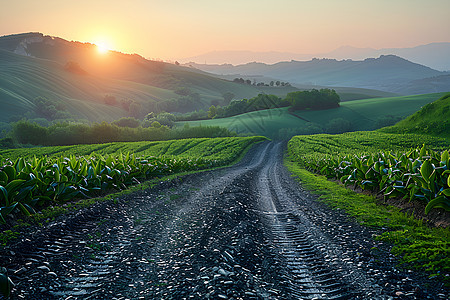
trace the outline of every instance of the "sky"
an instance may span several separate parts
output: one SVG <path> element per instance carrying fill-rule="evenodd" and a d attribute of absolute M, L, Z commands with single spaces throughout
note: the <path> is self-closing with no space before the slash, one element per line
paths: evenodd
<path fill-rule="evenodd" d="M 290 52 L 303 54 L 324 53 L 346 45 L 357 47 L 384 48 L 412 47 L 435 42 L 450 42 L 450 0 L 254 0 L 106 0 L 82 0 L 72 1 L 50 0 L 0 0 L 0 36 L 26 32 L 38 32 L 70 40 L 103 44 L 112 50 L 128 53 L 137 53 L 147 58 L 170 60 L 175 60 L 198 55 L 212 51 L 237 50 Z"/>

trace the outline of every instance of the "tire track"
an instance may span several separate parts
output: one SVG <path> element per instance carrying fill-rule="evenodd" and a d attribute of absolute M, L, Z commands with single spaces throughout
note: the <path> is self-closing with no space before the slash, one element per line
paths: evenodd
<path fill-rule="evenodd" d="M 288 283 L 288 287 L 291 297 L 295 299 L 353 299 L 362 298 L 365 290 L 369 288 L 373 291 L 378 289 L 371 278 L 367 278 L 364 274 L 356 274 L 354 268 L 349 269 L 343 268 L 343 264 L 339 263 L 343 255 L 339 250 L 339 246 L 331 241 L 313 224 L 292 199 L 294 196 L 301 199 L 302 195 L 294 195 L 285 189 L 280 181 L 281 167 L 281 144 L 276 144 L 271 151 L 275 154 L 270 156 L 267 162 L 258 175 L 259 179 L 256 185 L 259 205 L 273 244 L 277 250 L 281 264 L 285 266 L 285 277 Z"/>

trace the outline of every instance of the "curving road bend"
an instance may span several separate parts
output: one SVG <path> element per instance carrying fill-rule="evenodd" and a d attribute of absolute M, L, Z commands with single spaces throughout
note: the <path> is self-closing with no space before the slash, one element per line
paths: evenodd
<path fill-rule="evenodd" d="M 339 210 L 332 210 L 317 200 L 294 181 L 282 164 L 284 143 L 267 142 L 255 146 L 239 164 L 228 168 L 191 175 L 108 203 L 100 203 L 71 215 L 61 217 L 38 228 L 32 229 L 19 240 L 0 251 L 0 261 L 6 266 L 15 285 L 12 299 L 395 299 L 446 299 L 449 291 L 434 283 L 425 283 L 425 279 L 417 274 L 397 269 L 394 258 L 388 253 L 389 247 L 373 240 L 372 235 L 377 232 L 361 227 Z"/>

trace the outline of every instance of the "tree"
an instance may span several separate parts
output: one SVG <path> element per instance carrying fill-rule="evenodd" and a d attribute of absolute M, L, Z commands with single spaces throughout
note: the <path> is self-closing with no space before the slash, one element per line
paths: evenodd
<path fill-rule="evenodd" d="M 18 122 L 13 125 L 13 134 L 19 143 L 26 144 L 39 145 L 46 144 L 48 132 L 46 128 L 34 123 L 24 120 Z"/>
<path fill-rule="evenodd" d="M 115 106 L 117 103 L 116 97 L 115 97 L 111 95 L 105 95 L 104 98 L 104 102 L 106 105 Z"/>
<path fill-rule="evenodd" d="M 353 126 L 351 122 L 342 118 L 337 118 L 329 121 L 326 126 L 326 132 L 332 134 L 338 134 L 346 132 L 352 131 Z"/>
<path fill-rule="evenodd" d="M 129 111 L 131 103 L 133 103 L 133 100 L 129 99 L 124 99 L 120 101 L 120 104 L 122 108 L 126 111 Z"/>
<path fill-rule="evenodd" d="M 115 125 L 119 127 L 123 127 L 136 128 L 140 126 L 140 122 L 139 120 L 132 117 L 124 117 L 120 119 L 112 122 L 111 124 Z"/>
<path fill-rule="evenodd" d="M 340 99 L 339 95 L 333 90 L 327 89 L 323 89 L 319 90 L 315 89 L 310 90 L 312 91 L 299 91 L 288 93 L 285 100 L 291 104 L 291 110 L 316 109 L 327 109 L 339 107 Z"/>
<path fill-rule="evenodd" d="M 140 103 L 134 101 L 130 104 L 129 109 L 129 113 L 131 117 L 138 118 L 142 115 L 142 107 Z"/>
<path fill-rule="evenodd" d="M 157 121 L 153 121 L 155 122 L 152 122 L 151 127 L 156 128 L 161 128 L 162 125 Z"/>
<path fill-rule="evenodd" d="M 227 92 L 222 95 L 225 103 L 226 105 L 230 103 L 231 101 L 235 96 L 235 94 L 231 92 Z"/>
<path fill-rule="evenodd" d="M 217 114 L 217 109 L 213 104 L 209 109 L 208 114 L 208 118 L 213 119 Z"/>

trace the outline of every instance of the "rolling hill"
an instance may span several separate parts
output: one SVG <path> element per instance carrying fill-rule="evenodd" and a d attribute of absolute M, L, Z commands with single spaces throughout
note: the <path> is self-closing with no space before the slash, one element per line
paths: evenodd
<path fill-rule="evenodd" d="M 372 89 L 404 94 L 405 95 L 413 93 L 405 87 L 412 81 L 449 74 L 436 70 L 409 61 L 394 55 L 383 55 L 378 58 L 368 58 L 361 61 L 326 59 L 313 59 L 309 61 L 298 61 L 282 62 L 270 65 L 257 62 L 234 66 L 229 64 L 219 65 L 189 64 L 194 67 L 204 71 L 222 75 L 245 76 L 260 75 L 281 80 L 287 81 L 293 84 L 303 84 L 320 85 L 336 87 L 352 87 Z M 416 93 L 423 93 L 436 92 L 436 87 L 430 87 L 424 84 L 419 91 L 413 90 Z M 439 86 L 438 92 L 450 91 L 450 85 Z"/>
<path fill-rule="evenodd" d="M 325 129 L 331 120 L 336 119 L 343 119 L 348 120 L 351 124 L 351 130 L 355 131 L 364 130 L 371 130 L 379 128 L 383 125 L 383 120 L 387 118 L 391 118 L 395 120 L 406 117 L 416 112 L 423 106 L 434 101 L 446 93 L 434 93 L 432 94 L 358 100 L 343 102 L 339 108 L 323 110 L 296 111 L 292 113 L 286 108 L 282 108 L 257 111 L 226 118 L 199 121 L 179 122 L 177 126 L 183 126 L 187 124 L 190 126 L 221 126 L 237 132 L 242 135 L 264 135 L 271 138 L 285 138 L 288 134 L 318 133 Z"/>
<path fill-rule="evenodd" d="M 417 133 L 426 134 L 450 138 L 450 93 L 447 93 L 437 100 L 422 107 L 420 110 L 404 119 L 393 126 L 381 129 L 381 131 L 392 133 Z"/>
<path fill-rule="evenodd" d="M 212 101 L 222 101 L 224 93 L 231 92 L 238 98 L 249 98 L 261 93 L 277 94 L 281 96 L 296 89 L 292 87 L 258 87 L 250 85 L 244 85 L 217 78 L 201 71 L 168 63 L 147 60 L 139 55 L 131 55 L 111 51 L 103 55 L 98 53 L 95 45 L 86 43 L 72 42 L 38 33 L 30 33 L 0 37 L 0 104 L 2 108 L 0 112 L 0 121 L 8 121 L 13 116 L 19 117 L 34 109 L 33 98 L 44 97 L 62 104 L 75 118 L 84 118 L 92 121 L 111 120 L 130 115 L 119 105 L 106 105 L 104 100 L 107 95 L 115 97 L 117 101 L 130 100 L 136 103 L 141 114 L 166 108 L 162 104 L 168 101 L 177 101 L 183 96 L 176 93 L 179 88 L 187 88 L 190 93 L 196 95 L 195 100 L 191 105 L 192 109 L 209 107 Z"/>

